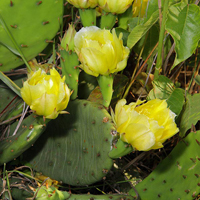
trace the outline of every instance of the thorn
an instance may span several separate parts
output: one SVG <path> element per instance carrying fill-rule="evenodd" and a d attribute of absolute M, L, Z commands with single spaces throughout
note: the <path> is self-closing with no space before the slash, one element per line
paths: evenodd
<path fill-rule="evenodd" d="M 40 1 L 36 3 L 38 4 L 36 5 L 40 5 L 42 2 L 42 1 Z"/>
<path fill-rule="evenodd" d="M 196 139 L 197 144 L 200 146 L 200 142 Z"/>
<path fill-rule="evenodd" d="M 29 127 L 29 130 L 33 129 L 35 127 L 31 124 Z"/>
<path fill-rule="evenodd" d="M 48 54 L 39 53 L 38 56 L 46 56 Z"/>
<path fill-rule="evenodd" d="M 183 178 L 186 179 L 188 177 L 185 175 L 183 175 Z"/>
<path fill-rule="evenodd" d="M 45 25 L 49 23 L 49 21 L 45 21 L 44 23 L 43 21 L 43 25 Z"/>
<path fill-rule="evenodd" d="M 109 118 L 108 117 L 104 117 L 103 119 L 103 123 L 107 123 L 109 120 Z"/>
<path fill-rule="evenodd" d="M 27 45 L 21 44 L 21 47 L 24 48 L 29 47 Z"/>
<path fill-rule="evenodd" d="M 13 4 L 13 3 L 14 2 L 10 1 L 10 5 L 12 8 Z"/>
<path fill-rule="evenodd" d="M 197 161 L 192 158 L 190 158 L 191 161 L 195 163 L 197 163 L 195 162 Z"/>
<path fill-rule="evenodd" d="M 50 40 L 45 40 L 46 43 L 54 43 L 54 41 Z"/>
<path fill-rule="evenodd" d="M 17 25 L 9 25 L 13 28 L 17 28 Z"/>
<path fill-rule="evenodd" d="M 4 64 L 0 63 L 0 67 L 1 66 Z"/>
<path fill-rule="evenodd" d="M 198 174 L 194 174 L 198 179 L 200 175 Z"/>
<path fill-rule="evenodd" d="M 184 191 L 188 194 L 190 191 L 191 190 L 186 190 Z"/>

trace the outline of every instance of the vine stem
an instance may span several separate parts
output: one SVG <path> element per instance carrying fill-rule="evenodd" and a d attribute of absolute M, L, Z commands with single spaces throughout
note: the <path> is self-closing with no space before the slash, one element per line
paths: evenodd
<path fill-rule="evenodd" d="M 163 63 L 162 56 L 163 44 L 165 32 L 165 27 L 167 16 L 169 5 L 169 0 L 165 0 L 164 3 L 163 13 L 161 25 L 161 28 L 159 36 L 158 51 L 157 61 L 156 64 L 154 75 L 154 79 L 156 80 L 158 78 L 159 72 L 162 66 L 162 61 Z"/>

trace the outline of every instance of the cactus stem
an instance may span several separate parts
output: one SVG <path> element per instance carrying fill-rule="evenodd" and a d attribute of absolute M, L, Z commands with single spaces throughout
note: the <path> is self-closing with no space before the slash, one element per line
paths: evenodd
<path fill-rule="evenodd" d="M 14 2 L 10 1 L 10 5 L 12 8 L 13 4 L 13 3 Z"/>
<path fill-rule="evenodd" d="M 36 5 L 40 5 L 42 2 L 42 1 L 40 1 L 36 3 L 38 4 Z"/>
<path fill-rule="evenodd" d="M 17 28 L 17 25 L 9 25 L 13 28 Z"/>
<path fill-rule="evenodd" d="M 44 23 L 43 21 L 43 25 L 45 25 L 49 23 L 49 21 L 45 21 Z"/>

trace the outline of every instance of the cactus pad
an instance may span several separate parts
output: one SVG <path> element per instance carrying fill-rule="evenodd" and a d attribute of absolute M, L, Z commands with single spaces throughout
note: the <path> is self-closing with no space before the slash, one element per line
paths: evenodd
<path fill-rule="evenodd" d="M 95 103 L 84 100 L 77 100 L 69 103 L 67 110 L 70 114 L 59 115 L 57 119 L 50 121 L 46 130 L 33 147 L 32 147 L 24 154 L 24 159 L 29 162 L 35 170 L 41 172 L 45 175 L 62 182 L 73 185 L 84 185 L 91 184 L 103 178 L 112 166 L 112 160 L 108 155 L 109 151 L 111 150 L 113 137 L 112 133 L 116 132 L 110 116 L 103 106 Z"/>
<path fill-rule="evenodd" d="M 34 114 L 30 114 L 27 118 L 24 119 L 19 128 L 17 132 L 13 135 L 14 132 L 19 122 L 17 121 L 10 126 L 10 129 L 8 129 L 8 133 L 10 136 L 0 141 L 0 165 L 1 165 L 10 161 L 16 158 L 20 155 L 26 150 L 34 143 L 44 130 L 44 124 L 37 119 L 41 119 L 43 118 L 41 117 L 36 118 Z"/>
<path fill-rule="evenodd" d="M 62 22 L 63 8 L 63 0 L 44 0 L 40 1 L 36 0 L 14 0 L 10 1 L 0 1 L 0 14 L 5 22 L 11 33 L 15 39 L 21 49 L 27 60 L 31 59 L 38 55 L 48 44 L 48 41 L 52 39 L 56 34 Z M 23 62 L 20 57 L 13 53 L 15 48 L 10 38 L 7 33 L 3 27 L 0 23 L 0 61 L 0 71 L 6 71 L 15 68 L 23 64 Z"/>
<path fill-rule="evenodd" d="M 169 155 L 166 159 L 163 160 L 151 174 L 140 183 L 136 185 L 136 189 L 138 192 L 141 200 L 167 200 L 171 199 L 176 200 L 190 200 L 194 198 L 199 194 L 200 190 L 200 170 L 199 172 L 200 164 L 200 131 L 195 132 L 197 133 L 191 132 L 187 137 L 187 138 L 179 142 L 178 144 Z M 130 194 L 134 195 L 134 191 L 131 190 Z"/>

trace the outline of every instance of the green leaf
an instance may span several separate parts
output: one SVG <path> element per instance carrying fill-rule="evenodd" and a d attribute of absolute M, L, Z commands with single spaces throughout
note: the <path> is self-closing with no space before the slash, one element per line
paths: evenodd
<path fill-rule="evenodd" d="M 166 77 L 162 75 L 161 75 L 157 78 L 159 79 L 154 80 L 152 84 L 153 84 L 153 88 L 150 92 L 148 96 L 148 98 L 149 100 L 157 98 L 160 99 L 167 99 L 173 91 L 174 89 L 174 85 L 171 80 Z"/>
<path fill-rule="evenodd" d="M 127 44 L 128 47 L 131 48 L 143 37 L 152 26 L 156 23 L 159 18 L 159 11 L 157 11 L 159 10 L 155 11 L 147 21 L 142 24 L 139 25 L 134 28 L 133 29 L 128 37 Z"/>
<path fill-rule="evenodd" d="M 170 7 L 167 21 L 166 22 L 166 30 L 170 33 L 174 40 L 175 44 L 176 57 L 172 68 L 173 68 L 178 64 L 186 59 L 191 56 L 197 47 L 199 39 L 200 39 L 200 10 L 198 6 L 193 4 L 179 3 Z"/>
<path fill-rule="evenodd" d="M 154 98 L 162 99 L 162 100 L 166 99 L 168 106 L 172 112 L 174 112 L 177 116 L 179 115 L 181 111 L 185 101 L 184 94 L 184 90 L 183 90 L 179 88 L 175 88 L 175 87 L 171 80 L 164 76 L 160 75 L 157 80 L 153 81 L 153 88 L 150 92 L 148 96 L 148 99 L 156 99 Z"/>
<path fill-rule="evenodd" d="M 180 89 L 181 88 L 176 88 L 171 94 L 166 101 L 167 101 L 167 103 L 171 111 L 172 111 L 178 116 L 180 113 L 183 107 L 185 101 L 184 94 L 184 90 Z"/>
<path fill-rule="evenodd" d="M 140 52 L 143 47 L 144 44 L 145 46 L 142 54 L 142 59 L 145 60 L 149 55 L 155 46 L 158 41 L 159 35 L 159 28 L 156 23 L 155 25 L 153 25 L 147 34 L 148 34 L 147 39 L 144 38 L 146 38 L 146 34 L 142 37 L 140 41 L 133 47 L 134 51 L 135 52 L 139 55 Z M 157 53 L 156 52 L 155 50 L 152 56 L 153 56 Z M 145 41 L 145 44 L 144 43 Z"/>
<path fill-rule="evenodd" d="M 196 125 L 196 124 L 200 118 L 200 102 L 199 104 L 200 96 L 200 92 L 199 94 L 195 94 L 192 96 L 189 94 L 186 95 L 186 102 L 183 114 L 182 115 L 180 123 L 180 136 L 183 137 L 184 137 L 186 132 L 190 129 L 192 125 Z"/>

